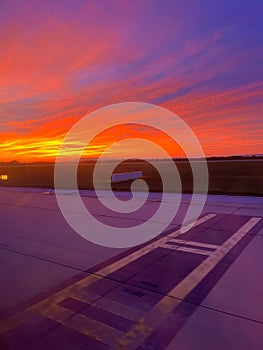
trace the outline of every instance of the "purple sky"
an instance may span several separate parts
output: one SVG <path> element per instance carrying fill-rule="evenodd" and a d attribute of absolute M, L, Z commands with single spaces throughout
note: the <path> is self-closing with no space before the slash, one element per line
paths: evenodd
<path fill-rule="evenodd" d="M 69 128 L 86 113 L 113 103 L 131 101 L 148 102 L 166 107 L 184 119 L 195 132 L 208 156 L 215 155 L 262 153 L 262 56 L 262 26 L 261 16 L 263 8 L 261 1 L 160 1 L 22 1 L 2 0 L 0 6 L 0 41 L 1 45 L 0 70 L 0 148 L 3 160 L 22 159 L 51 158 L 55 156 L 60 141 Z"/>

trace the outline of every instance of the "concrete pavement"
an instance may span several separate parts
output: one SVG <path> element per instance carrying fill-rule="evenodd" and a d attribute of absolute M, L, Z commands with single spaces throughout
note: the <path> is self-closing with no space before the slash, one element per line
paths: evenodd
<path fill-rule="evenodd" d="M 130 349 L 261 349 L 263 338 L 263 275 L 261 266 L 263 246 L 263 199 L 259 197 L 209 196 L 201 217 L 194 228 L 181 235 L 178 229 L 191 197 L 183 194 L 180 210 L 164 235 L 145 245 L 131 250 L 106 248 L 90 243 L 78 235 L 68 226 L 60 212 L 53 195 L 44 195 L 41 189 L 0 188 L 0 274 L 1 278 L 0 301 L 0 316 L 1 349 Z M 105 212 L 91 192 L 82 191 L 84 201 L 95 216 L 107 222 L 117 223 L 124 228 L 147 220 L 147 214 L 157 209 L 160 198 L 158 194 L 151 194 L 145 212 L 127 217 Z M 127 198 L 127 192 L 118 195 Z"/>

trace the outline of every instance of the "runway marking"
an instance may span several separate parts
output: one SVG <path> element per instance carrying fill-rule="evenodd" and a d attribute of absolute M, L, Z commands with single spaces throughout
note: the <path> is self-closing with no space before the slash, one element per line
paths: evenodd
<path fill-rule="evenodd" d="M 104 323 L 98 321 L 83 315 L 79 313 L 75 313 L 75 312 L 61 306 L 55 305 L 56 312 L 52 311 L 53 312 L 47 312 L 47 310 L 39 310 L 39 313 L 44 316 L 48 317 L 59 323 L 61 323 L 83 334 L 93 338 L 97 340 L 106 344 L 113 345 L 114 339 L 120 337 L 124 334 L 117 329 L 109 326 Z M 66 317 L 67 313 L 70 316 Z"/>
<path fill-rule="evenodd" d="M 160 247 L 167 249 L 173 250 L 180 251 L 188 252 L 196 254 L 208 256 L 215 250 L 220 246 L 212 244 L 211 244 L 193 241 L 190 241 L 174 238 L 166 242 L 161 244 Z M 205 250 L 206 248 L 211 249 L 213 249 L 213 251 Z M 198 249 L 200 248 L 204 248 L 204 250 L 202 249 Z"/>
<path fill-rule="evenodd" d="M 214 252 L 187 276 L 152 308 L 146 317 L 142 317 L 132 329 L 120 338 L 116 338 L 116 344 L 119 345 L 113 349 L 122 350 L 133 350 L 142 344 L 144 340 L 148 338 L 151 334 L 164 320 L 173 310 L 201 281 L 215 266 L 245 235 L 247 233 L 262 219 L 260 218 L 253 217 L 230 237 L 227 241 Z"/>
<path fill-rule="evenodd" d="M 144 316 L 146 314 L 142 311 L 140 311 L 129 306 L 106 297 L 101 298 L 101 297 L 102 296 L 91 293 L 92 297 L 87 297 L 86 294 L 82 293 L 83 294 L 77 293 L 79 294 L 73 293 L 71 297 L 82 302 L 87 303 L 92 303 L 92 305 L 96 307 L 109 312 L 115 315 L 123 317 L 132 321 L 136 321 L 140 318 Z M 92 302 L 92 299 L 96 301 Z"/>
<path fill-rule="evenodd" d="M 181 229 L 178 229 L 172 233 L 142 248 L 112 264 L 98 271 L 98 274 L 102 276 L 106 276 L 123 267 L 129 263 L 130 263 L 145 255 L 154 249 L 160 247 L 161 244 L 165 243 L 175 237 L 181 234 Z M 196 221 L 193 227 L 195 227 L 212 218 L 216 216 L 216 214 L 209 214 L 201 218 Z"/>
<path fill-rule="evenodd" d="M 201 242 L 191 241 L 179 239 L 174 238 L 176 239 L 172 239 L 167 243 L 172 242 L 180 244 L 189 245 L 194 245 L 198 247 L 202 247 L 207 248 L 216 249 L 220 246 L 218 245 L 205 243 Z"/>
<path fill-rule="evenodd" d="M 40 313 L 45 311 L 50 313 L 52 319 L 52 309 L 54 306 L 54 312 L 56 309 L 56 305 L 62 301 L 73 295 L 78 291 L 89 286 L 94 283 L 102 279 L 108 275 L 141 257 L 158 247 L 172 238 L 174 238 L 180 234 L 181 230 L 179 229 L 158 240 L 153 242 L 146 246 L 109 265 L 99 270 L 96 274 L 90 275 L 80 280 L 58 292 L 57 292 L 43 300 L 21 312 L 12 316 L 7 319 L 0 322 L 0 335 L 16 327 L 27 320 L 27 316 L 35 312 Z M 208 214 L 203 217 L 197 220 L 193 226 L 193 228 L 203 223 L 216 216 L 216 214 Z"/>
<path fill-rule="evenodd" d="M 223 245 L 218 247 L 218 249 L 214 252 L 195 269 L 180 283 L 173 289 L 171 291 L 168 295 L 169 296 L 180 298 L 183 298 L 193 289 L 192 286 L 198 284 L 216 265 L 252 228 L 261 220 L 261 218 L 253 217 L 245 224 L 232 235 Z"/>
<path fill-rule="evenodd" d="M 189 247 L 185 247 L 178 245 L 170 245 L 166 243 L 167 244 L 162 244 L 161 247 L 167 249 L 173 250 L 187 252 L 202 255 L 208 256 L 212 253 L 211 252 L 203 250 L 196 248 Z"/>
<path fill-rule="evenodd" d="M 161 300 L 156 306 L 152 308 L 148 314 L 144 317 L 140 318 L 134 327 L 128 332 L 120 338 L 116 338 L 116 344 L 113 350 L 130 350 L 135 349 L 141 345 L 153 332 L 164 320 L 181 301 L 167 296 L 164 296 Z"/>
<path fill-rule="evenodd" d="M 105 344 L 109 344 L 113 350 L 129 349 L 132 350 L 139 346 L 154 332 L 174 309 L 208 274 L 217 264 L 262 218 L 253 217 L 244 225 L 235 232 L 224 244 L 219 246 L 205 243 L 181 240 L 182 239 L 175 238 L 183 232 L 179 229 L 166 236 L 111 264 L 101 269 L 94 275 L 90 275 L 57 292 L 34 305 L 0 323 L 0 335 L 13 329 L 22 323 L 27 321 L 31 315 L 36 313 L 54 320 L 59 323 L 62 324 Z M 198 254 L 207 255 L 207 258 L 201 263 L 180 282 L 165 296 L 147 312 L 141 311 L 123 303 L 111 299 L 88 290 L 86 288 L 103 279 L 107 276 L 159 247 Z M 62 306 L 58 305 L 69 297 L 100 309 L 133 321 L 135 324 L 129 331 L 125 333 L 115 328 Z M 216 216 L 216 214 L 209 214 L 195 222 L 195 227 Z M 214 251 L 202 250 L 202 248 L 217 249 Z M 169 242 L 177 243 L 178 245 L 169 244 Z"/>

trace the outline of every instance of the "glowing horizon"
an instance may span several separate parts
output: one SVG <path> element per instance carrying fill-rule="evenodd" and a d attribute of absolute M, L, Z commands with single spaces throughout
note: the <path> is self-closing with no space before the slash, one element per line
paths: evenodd
<path fill-rule="evenodd" d="M 94 2 L 71 1 L 59 2 L 26 2 L 10 1 L 1 5 L 1 17 L 0 96 L 0 161 L 54 161 L 59 147 L 65 135 L 78 120 L 92 111 L 110 104 L 133 101 L 152 103 L 165 107 L 180 116 L 197 135 L 207 157 L 262 153 L 262 99 L 263 85 L 260 78 L 262 74 L 260 33 L 262 26 L 260 19 L 259 1 L 249 4 L 236 5 L 235 1 L 224 1 L 217 4 L 206 1 L 199 5 L 195 0 L 180 4 L 170 1 L 157 1 L 151 6 L 145 2 L 106 2 L 102 5 Z M 85 157 L 97 157 L 113 141 L 107 136 L 88 146 Z M 181 156 L 179 149 L 167 147 L 174 157 Z M 134 142 L 135 159 L 140 151 Z M 126 130 L 120 130 L 113 138 L 125 134 Z"/>

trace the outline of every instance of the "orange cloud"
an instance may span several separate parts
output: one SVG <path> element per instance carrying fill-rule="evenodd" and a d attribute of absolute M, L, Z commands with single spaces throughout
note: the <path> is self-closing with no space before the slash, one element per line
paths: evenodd
<path fill-rule="evenodd" d="M 263 87 L 257 74 L 258 61 L 261 56 L 255 40 L 248 40 L 239 33 L 252 30 L 251 23 L 245 29 L 244 22 L 234 19 L 228 23 L 220 22 L 220 14 L 216 10 L 215 23 L 205 22 L 207 11 L 199 11 L 200 5 L 192 4 L 191 11 L 183 3 L 151 6 L 141 1 L 132 5 L 128 2 L 106 2 L 104 6 L 89 2 L 65 2 L 61 8 L 54 2 L 28 2 L 10 7 L 9 12 L 2 14 L 0 36 L 1 45 L 0 66 L 0 140 L 1 160 L 21 160 L 54 159 L 62 139 L 68 130 L 84 115 L 101 107 L 118 102 L 137 101 L 153 103 L 168 108 L 183 118 L 196 133 L 207 155 L 225 155 L 241 153 L 262 153 L 261 116 L 260 106 Z M 118 136 L 116 129 L 113 134 L 100 136 L 86 155 L 97 155 Z M 176 147 L 174 156 L 182 154 Z M 125 130 L 119 130 L 120 137 Z M 165 138 L 160 138 L 160 142 L 165 142 Z M 214 6 L 209 11 L 215 11 Z"/>

